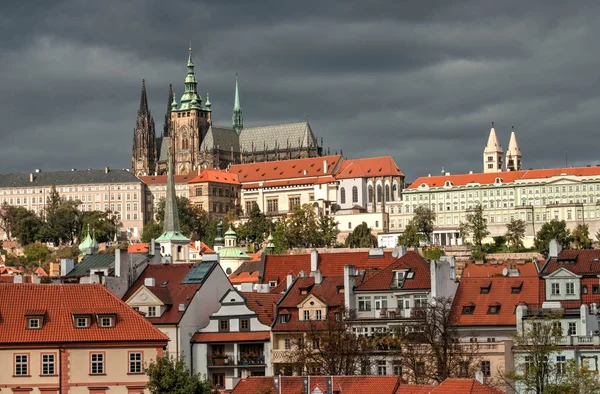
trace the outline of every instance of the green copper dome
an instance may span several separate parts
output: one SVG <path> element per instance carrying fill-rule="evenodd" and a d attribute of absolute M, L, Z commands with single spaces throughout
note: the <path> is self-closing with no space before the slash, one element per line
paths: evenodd
<path fill-rule="evenodd" d="M 237 238 L 237 234 L 236 233 L 233 229 L 231 225 L 230 226 L 228 230 L 225 234 L 225 238 Z"/>
<path fill-rule="evenodd" d="M 233 259 L 251 259 L 251 258 L 242 248 L 238 247 L 224 247 L 220 249 L 219 249 L 218 253 L 221 259 L 228 259 L 226 258 Z"/>
<path fill-rule="evenodd" d="M 205 107 L 209 108 L 211 107 L 211 103 L 209 97 L 209 93 L 207 92 L 206 96 Z"/>
<path fill-rule="evenodd" d="M 90 235 L 89 226 L 88 224 L 88 226 L 87 235 L 83 241 L 79 246 L 80 253 L 86 255 L 86 250 L 89 249 L 94 248 L 94 241 Z"/>

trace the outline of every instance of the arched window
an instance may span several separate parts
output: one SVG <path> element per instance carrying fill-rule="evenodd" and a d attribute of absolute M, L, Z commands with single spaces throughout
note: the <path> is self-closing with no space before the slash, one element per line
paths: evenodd
<path fill-rule="evenodd" d="M 370 185 L 368 187 L 368 203 L 373 203 L 373 187 L 374 186 Z"/>
<path fill-rule="evenodd" d="M 340 194 L 341 204 L 345 204 L 346 202 L 345 188 L 343 186 L 340 191 Z"/>
<path fill-rule="evenodd" d="M 377 185 L 377 197 L 376 195 L 377 201 L 378 203 L 382 202 L 382 187 L 381 185 Z"/>
<path fill-rule="evenodd" d="M 385 200 L 386 202 L 391 201 L 390 196 L 390 187 L 391 186 L 387 185 L 385 187 Z"/>
<path fill-rule="evenodd" d="M 394 184 L 392 187 L 392 201 L 395 201 L 397 197 L 397 184 Z"/>
<path fill-rule="evenodd" d="M 354 203 L 358 203 L 358 190 L 357 186 L 353 186 L 352 191 L 352 202 Z"/>

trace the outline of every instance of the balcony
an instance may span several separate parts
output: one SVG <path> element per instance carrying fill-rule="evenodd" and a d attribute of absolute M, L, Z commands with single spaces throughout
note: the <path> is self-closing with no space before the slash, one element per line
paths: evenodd
<path fill-rule="evenodd" d="M 279 350 L 272 350 L 271 353 L 271 361 L 273 364 L 278 363 L 286 363 L 290 362 L 289 356 L 290 352 L 290 350 L 286 350 L 283 349 Z"/>
<path fill-rule="evenodd" d="M 380 320 L 415 319 L 421 318 L 423 316 L 423 312 L 422 308 L 411 308 L 407 309 L 393 308 L 383 308 L 378 310 L 371 309 L 370 311 L 366 311 L 355 309 L 351 309 L 349 315 L 349 320 L 371 320 L 375 319 Z"/>
<path fill-rule="evenodd" d="M 208 367 L 234 367 L 236 359 L 233 353 L 222 353 L 218 354 L 213 354 L 208 356 Z"/>
<path fill-rule="evenodd" d="M 560 338 L 558 344 L 562 346 L 587 346 L 591 345 L 600 346 L 600 336 L 595 335 L 593 336 L 565 336 Z"/>
<path fill-rule="evenodd" d="M 234 353 L 224 353 L 220 354 L 213 354 L 208 356 L 208 367 L 226 367 L 249 366 L 265 366 L 265 358 L 263 354 L 257 353 L 241 353 L 236 356 Z"/>

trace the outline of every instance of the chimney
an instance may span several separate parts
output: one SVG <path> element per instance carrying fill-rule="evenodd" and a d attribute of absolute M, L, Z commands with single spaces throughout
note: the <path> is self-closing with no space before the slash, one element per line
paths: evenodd
<path fill-rule="evenodd" d="M 110 169 L 108 168 L 110 167 L 105 167 L 104 170 L 105 174 L 108 174 Z"/>
<path fill-rule="evenodd" d="M 251 283 L 242 283 L 240 287 L 240 291 L 243 292 L 252 292 L 253 290 L 253 284 Z"/>
<path fill-rule="evenodd" d="M 118 248 L 116 248 L 115 251 L 115 259 L 114 276 L 116 277 L 120 277 L 121 275 L 121 250 Z"/>
<path fill-rule="evenodd" d="M 151 256 L 154 256 L 155 254 L 156 247 L 155 240 L 156 239 L 152 238 L 149 245 L 149 253 L 147 253 Z"/>
<path fill-rule="evenodd" d="M 322 272 L 319 270 L 315 270 L 310 273 L 310 276 L 314 278 L 315 280 L 315 284 L 320 284 L 322 281 Z"/>
<path fill-rule="evenodd" d="M 288 289 L 292 286 L 293 282 L 293 276 L 292 274 L 288 274 L 286 278 L 286 288 Z"/>
<path fill-rule="evenodd" d="M 560 253 L 562 250 L 562 246 L 556 239 L 552 239 L 550 242 L 549 247 L 549 258 L 557 258 Z"/>
<path fill-rule="evenodd" d="M 355 280 L 356 270 L 354 265 L 344 265 L 344 291 L 345 305 L 348 310 L 354 309 L 354 302 L 353 291 L 355 284 Z"/>
<path fill-rule="evenodd" d="M 150 287 L 154 287 L 156 285 L 155 278 L 145 278 L 144 282 L 144 286 Z"/>
<path fill-rule="evenodd" d="M 180 303 L 179 306 L 179 312 L 185 312 L 186 308 L 186 304 L 184 303 Z"/>
<path fill-rule="evenodd" d="M 19 275 L 15 275 L 13 278 L 13 283 L 16 284 L 22 284 L 23 282 L 23 276 Z"/>
<path fill-rule="evenodd" d="M 326 379 L 326 394 L 333 394 L 333 376 L 328 376 Z"/>
<path fill-rule="evenodd" d="M 311 258 L 310 257 L 311 265 L 311 272 L 317 271 L 318 269 L 318 257 L 319 255 L 317 249 L 313 248 L 310 252 Z"/>
<path fill-rule="evenodd" d="M 31 184 L 34 180 L 34 174 L 32 173 L 29 174 L 29 180 Z"/>
<path fill-rule="evenodd" d="M 61 259 L 60 262 L 60 275 L 64 277 L 65 275 L 66 277 L 68 273 L 73 270 L 74 266 L 74 260 L 72 259 Z"/>
<path fill-rule="evenodd" d="M 327 174 L 328 170 L 328 164 L 327 160 L 323 160 L 323 170 L 324 174 Z"/>

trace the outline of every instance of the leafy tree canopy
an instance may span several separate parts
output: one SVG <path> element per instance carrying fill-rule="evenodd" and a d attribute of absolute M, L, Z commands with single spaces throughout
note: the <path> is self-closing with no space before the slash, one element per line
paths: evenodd
<path fill-rule="evenodd" d="M 571 234 L 564 220 L 560 221 L 552 219 L 551 221 L 544 223 L 538 232 L 534 241 L 535 247 L 537 249 L 542 253 L 548 253 L 550 241 L 555 238 L 565 249 L 569 247 L 572 240 Z"/>
<path fill-rule="evenodd" d="M 362 222 L 360 225 L 356 226 L 352 232 L 348 236 L 345 241 L 346 247 L 357 248 L 365 248 L 376 247 L 378 242 L 377 237 L 372 234 L 372 230 L 368 226 L 366 222 Z"/>
<path fill-rule="evenodd" d="M 148 382 L 147 386 L 152 394 L 203 394 L 213 392 L 211 383 L 204 379 L 198 374 L 192 374 L 182 358 L 177 359 L 167 353 L 162 357 L 158 358 L 147 366 L 146 373 L 148 376 Z"/>

